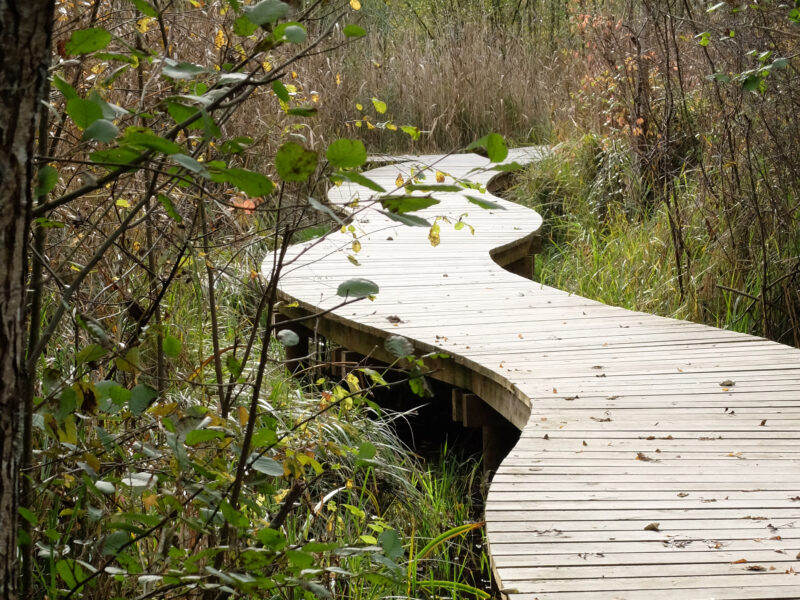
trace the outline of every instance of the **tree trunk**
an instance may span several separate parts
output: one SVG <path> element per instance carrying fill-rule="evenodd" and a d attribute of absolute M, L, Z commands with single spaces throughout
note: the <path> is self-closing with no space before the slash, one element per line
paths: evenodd
<path fill-rule="evenodd" d="M 40 96 L 49 62 L 53 7 L 52 0 L 0 0 L 0 55 L 2 62 L 0 73 L 0 600 L 16 599 L 19 463 L 22 447 L 23 398 L 25 389 L 24 342 L 26 336 L 25 295 L 27 272 L 27 239 L 32 201 L 32 182 L 34 170 L 34 143 L 40 107 Z"/>

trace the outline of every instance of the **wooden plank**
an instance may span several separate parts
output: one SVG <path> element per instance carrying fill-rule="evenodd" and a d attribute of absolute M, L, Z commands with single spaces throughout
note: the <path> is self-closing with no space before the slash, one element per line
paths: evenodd
<path fill-rule="evenodd" d="M 444 214 L 454 221 L 467 211 L 475 236 L 442 227 L 442 244 L 432 249 L 425 228 L 406 228 L 367 207 L 353 213 L 361 246 L 358 268 L 348 262 L 353 236 L 337 233 L 294 249 L 278 294 L 307 314 L 331 309 L 315 323 L 319 330 L 360 354 L 381 356 L 383 340 L 390 335 L 408 336 L 418 353 L 444 351 L 452 358 L 436 361 L 436 377 L 470 391 L 523 429 L 518 443 L 493 478 L 486 505 L 487 538 L 495 572 L 509 600 L 619 598 L 657 600 L 664 598 L 798 598 L 794 575 L 800 539 L 800 379 L 800 352 L 759 338 L 617 308 L 528 281 L 499 269 L 494 262 L 510 263 L 527 255 L 542 219 L 536 213 L 485 194 L 507 210 L 476 211 L 459 193 L 436 194 L 443 202 L 420 213 L 430 219 Z M 407 180 L 414 164 L 432 164 L 456 178 L 472 174 L 485 186 L 492 179 L 487 160 L 473 155 L 434 156 L 396 158 L 400 162 L 371 170 L 369 176 L 393 190 L 398 172 Z M 381 287 L 376 299 L 341 306 L 337 285 L 349 277 L 370 278 Z M 342 206 L 354 197 L 370 198 L 372 193 L 350 184 L 331 190 L 329 200 Z M 511 151 L 518 160 L 533 160 L 539 152 Z M 454 416 L 463 419 L 463 402 L 459 396 Z M 268 277 L 271 263 L 268 257 L 262 270 Z M 658 521 L 658 530 L 644 529 Z"/>

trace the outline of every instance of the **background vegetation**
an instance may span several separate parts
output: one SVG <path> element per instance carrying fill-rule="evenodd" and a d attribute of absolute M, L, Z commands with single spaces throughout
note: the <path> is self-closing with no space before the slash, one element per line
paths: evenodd
<path fill-rule="evenodd" d="M 517 144 L 551 144 L 550 156 L 521 175 L 512 196 L 544 213 L 548 241 L 536 273 L 543 282 L 622 306 L 729 327 L 800 346 L 800 230 L 798 226 L 798 4 L 635 0 L 454 0 L 205 2 L 201 0 L 56 0 L 50 82 L 37 145 L 38 181 L 30 240 L 28 376 L 20 512 L 21 596 L 27 598 L 288 597 L 481 596 L 487 566 L 476 547 L 475 468 L 450 456 L 425 464 L 409 453 L 371 399 L 372 387 L 386 385 L 382 374 L 363 369 L 341 380 L 318 371 L 303 385 L 287 377 L 280 345 L 292 336 L 273 324 L 280 260 L 267 281 L 258 272 L 264 255 L 325 231 L 332 221 L 318 203 L 331 177 L 352 178 L 367 156 L 357 142 L 330 152 L 340 138 L 358 139 L 372 152 L 453 151 L 494 130 Z"/>

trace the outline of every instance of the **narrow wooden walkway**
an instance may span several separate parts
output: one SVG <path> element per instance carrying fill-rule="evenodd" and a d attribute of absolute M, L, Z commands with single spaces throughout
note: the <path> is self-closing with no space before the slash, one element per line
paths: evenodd
<path fill-rule="evenodd" d="M 430 219 L 446 214 L 452 224 L 441 223 L 441 244 L 431 248 L 426 228 L 401 226 L 373 209 L 359 213 L 353 224 L 362 250 L 352 252 L 353 233 L 335 234 L 321 244 L 297 247 L 280 283 L 282 297 L 300 304 L 293 314 L 310 314 L 338 305 L 337 285 L 350 277 L 369 278 L 381 287 L 375 299 L 351 304 L 317 319 L 318 332 L 355 351 L 386 359 L 381 346 L 388 335 L 399 334 L 413 340 L 418 352 L 444 351 L 453 358 L 440 362 L 437 377 L 474 392 L 522 430 L 520 440 L 493 478 L 486 507 L 487 534 L 493 566 L 501 588 L 511 600 L 626 599 L 800 599 L 800 478 L 800 351 L 764 339 L 611 307 L 523 279 L 498 267 L 524 258 L 542 221 L 534 211 L 485 195 L 506 209 L 481 210 L 458 193 L 436 194 L 443 202 L 419 214 Z M 474 155 L 427 157 L 375 169 L 367 175 L 391 190 L 399 173 L 407 181 L 411 170 L 429 165 L 449 175 L 488 183 L 492 172 L 469 173 L 489 161 Z M 366 189 L 347 185 L 331 190 L 331 201 L 344 205 L 360 195 L 362 204 L 370 195 Z M 453 230 L 460 217 L 476 230 Z M 535 151 L 509 157 L 519 160 L 534 159 Z M 360 267 L 348 261 L 347 254 L 355 255 Z"/>

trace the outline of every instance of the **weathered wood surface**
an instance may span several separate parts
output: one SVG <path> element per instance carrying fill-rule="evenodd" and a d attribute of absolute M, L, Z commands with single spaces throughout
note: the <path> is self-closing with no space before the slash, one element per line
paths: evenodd
<path fill-rule="evenodd" d="M 436 194 L 443 202 L 419 214 L 429 219 L 445 214 L 452 224 L 441 222 L 441 245 L 431 248 L 427 229 L 401 226 L 368 206 L 369 191 L 348 184 L 330 191 L 331 201 L 344 206 L 360 196 L 352 225 L 362 249 L 352 252 L 353 233 L 345 232 L 293 249 L 280 284 L 282 298 L 300 303 L 290 314 L 310 314 L 339 305 L 338 283 L 355 276 L 370 279 L 380 286 L 378 297 L 336 308 L 309 326 L 362 354 L 386 358 L 381 341 L 394 333 L 411 339 L 419 352 L 443 351 L 452 357 L 437 363 L 437 377 L 472 391 L 522 430 L 521 439 L 493 478 L 486 507 L 487 535 L 496 576 L 505 594 L 513 600 L 731 598 L 800 598 L 800 436 L 800 351 L 764 339 L 611 307 L 526 280 L 497 266 L 524 259 L 542 222 L 536 212 L 491 197 L 506 209 L 481 210 L 458 193 Z M 399 174 L 407 181 L 411 170 L 433 165 L 426 178 L 432 182 L 435 170 L 486 184 L 492 176 L 487 160 L 474 155 L 419 158 L 374 169 L 368 176 L 390 190 Z M 509 157 L 521 161 L 536 158 L 535 150 Z M 460 217 L 476 229 L 453 229 Z M 347 261 L 351 253 L 361 266 Z"/>

